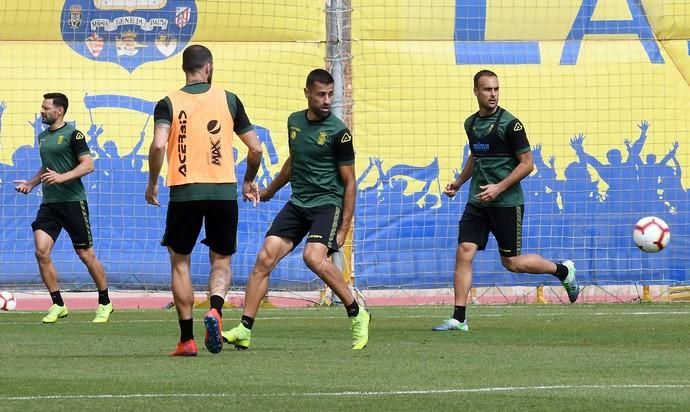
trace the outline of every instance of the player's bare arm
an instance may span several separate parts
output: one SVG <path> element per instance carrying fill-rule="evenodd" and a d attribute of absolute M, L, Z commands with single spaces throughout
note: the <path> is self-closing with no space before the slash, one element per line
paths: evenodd
<path fill-rule="evenodd" d="M 160 206 L 157 196 L 158 194 L 158 180 L 165 156 L 165 150 L 170 133 L 170 125 L 163 123 L 155 124 L 154 131 L 154 137 L 149 150 L 149 177 L 145 195 L 146 202 L 156 206 Z"/>
<path fill-rule="evenodd" d="M 473 157 L 470 156 L 467 160 L 461 172 L 458 176 L 454 182 L 448 183 L 444 191 L 447 196 L 451 198 L 455 196 L 462 185 L 471 178 L 473 171 L 475 162 Z"/>
<path fill-rule="evenodd" d="M 336 235 L 336 241 L 339 247 L 343 245 L 346 237 L 351 225 L 354 211 L 356 191 L 356 181 L 354 169 L 354 164 L 339 166 L 339 173 L 344 185 L 344 190 L 342 212 L 342 222 Z"/>
<path fill-rule="evenodd" d="M 33 177 L 28 180 L 14 180 L 15 186 L 15 190 L 20 193 L 27 194 L 31 192 L 34 187 L 41 183 L 41 174 L 44 172 L 45 168 L 40 168 Z"/>
<path fill-rule="evenodd" d="M 247 157 L 247 165 L 242 187 L 242 193 L 244 201 L 251 201 L 255 207 L 260 200 L 260 195 L 258 185 L 254 182 L 261 162 L 262 152 L 262 148 L 255 131 L 253 129 L 245 133 L 238 135 L 239 137 L 248 148 Z"/>
<path fill-rule="evenodd" d="M 267 188 L 260 191 L 260 201 L 264 202 L 272 199 L 275 194 L 278 190 L 284 186 L 290 181 L 291 175 L 291 156 L 289 156 L 284 163 L 277 177 L 271 181 Z"/>

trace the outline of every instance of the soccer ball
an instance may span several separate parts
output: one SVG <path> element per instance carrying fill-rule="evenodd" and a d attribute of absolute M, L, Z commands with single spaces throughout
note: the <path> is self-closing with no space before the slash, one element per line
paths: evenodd
<path fill-rule="evenodd" d="M 649 216 L 641 219 L 636 223 L 633 233 L 633 238 L 636 245 L 644 252 L 653 253 L 659 252 L 667 246 L 670 240 L 670 229 L 664 220 L 653 216 Z"/>
<path fill-rule="evenodd" d="M 16 309 L 16 301 L 14 296 L 11 292 L 7 291 L 2 291 L 0 294 L 0 310 L 7 311 L 12 311 Z"/>

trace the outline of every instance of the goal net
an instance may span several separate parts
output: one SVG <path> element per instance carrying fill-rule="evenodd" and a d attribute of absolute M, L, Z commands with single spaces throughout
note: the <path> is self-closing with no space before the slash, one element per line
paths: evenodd
<path fill-rule="evenodd" d="M 463 121 L 478 109 L 471 78 L 482 68 L 498 73 L 501 105 L 522 121 L 530 141 L 536 170 L 522 182 L 525 198 L 522 250 L 555 260 L 573 259 L 582 284 L 598 286 L 686 284 L 690 269 L 685 251 L 690 245 L 690 202 L 688 198 L 690 153 L 688 102 L 690 67 L 690 4 L 681 0 L 552 1 L 432 0 L 273 1 L 83 0 L 28 2 L 9 0 L 0 4 L 0 173 L 2 204 L 0 215 L 0 287 L 5 288 L 41 288 L 30 227 L 42 198 L 40 186 L 27 196 L 15 193 L 13 180 L 30 178 L 40 167 L 36 137 L 44 128 L 38 115 L 44 92 L 62 91 L 71 99 L 66 118 L 87 135 L 97 170 L 85 178 L 96 251 L 106 269 L 112 289 L 169 290 L 168 252 L 159 244 L 165 224 L 167 190 L 161 192 L 161 209 L 145 205 L 144 199 L 155 102 L 184 84 L 180 52 L 190 44 L 205 44 L 214 54 L 214 83 L 239 95 L 265 149 L 258 181 L 263 187 L 277 174 L 288 155 L 286 121 L 290 113 L 307 107 L 302 91 L 307 73 L 315 67 L 330 67 L 336 58 L 348 60 L 347 82 L 339 83 L 355 141 L 358 191 L 349 265 L 358 288 L 373 295 L 377 290 L 450 292 L 460 216 L 467 200 L 467 186 L 452 200 L 442 194 L 469 156 Z M 240 201 L 239 250 L 233 258 L 234 288 L 242 289 L 269 224 L 291 194 L 287 186 L 270 202 L 254 208 Z M 509 273 L 501 264 L 494 238 L 474 260 L 475 287 L 559 287 L 556 278 Z M 314 291 L 323 283 L 303 265 L 300 247 L 277 266 L 271 278 L 271 290 Z M 52 252 L 63 289 L 93 289 L 93 285 L 64 232 Z M 631 238 L 635 221 L 651 214 L 668 222 L 672 237 L 669 247 L 656 255 L 639 252 Z M 194 286 L 204 291 L 208 270 L 207 250 L 198 244 L 192 256 Z M 238 177 L 244 174 L 246 147 L 236 145 Z M 347 46 L 347 56 L 332 54 L 333 41 Z M 335 12 L 339 24 L 326 24 Z"/>

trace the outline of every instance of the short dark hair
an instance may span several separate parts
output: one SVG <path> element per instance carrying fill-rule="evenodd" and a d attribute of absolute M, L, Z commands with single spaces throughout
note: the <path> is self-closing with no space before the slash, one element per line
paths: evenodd
<path fill-rule="evenodd" d="M 329 72 L 323 69 L 314 69 L 308 74 L 306 82 L 306 87 L 308 88 L 317 82 L 327 85 L 334 83 L 334 79 Z"/>
<path fill-rule="evenodd" d="M 494 72 L 490 70 L 485 69 L 476 73 L 474 77 L 474 87 L 477 88 L 479 84 L 479 79 L 486 76 L 490 77 L 494 77 L 498 78 L 498 77 Z"/>
<path fill-rule="evenodd" d="M 69 105 L 68 99 L 66 95 L 62 93 L 54 92 L 50 92 L 52 93 L 47 93 L 43 95 L 43 99 L 53 99 L 53 105 L 64 108 L 64 113 L 66 113 Z"/>
<path fill-rule="evenodd" d="M 182 68 L 185 73 L 195 72 L 203 68 L 207 63 L 213 63 L 212 55 L 209 49 L 201 45 L 191 45 L 184 50 Z"/>

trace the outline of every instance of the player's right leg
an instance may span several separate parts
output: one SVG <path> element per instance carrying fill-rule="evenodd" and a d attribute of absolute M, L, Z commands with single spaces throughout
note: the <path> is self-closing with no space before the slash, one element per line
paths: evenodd
<path fill-rule="evenodd" d="M 280 260 L 288 254 L 301 240 L 306 234 L 308 229 L 305 225 L 298 208 L 288 201 L 274 219 L 271 226 L 267 232 L 262 247 L 257 256 L 251 273 L 249 277 L 245 294 L 245 302 L 243 315 L 238 326 L 222 333 L 224 341 L 233 345 L 238 349 L 246 349 L 250 346 L 252 328 L 261 302 L 267 293 L 270 274 Z"/>
<path fill-rule="evenodd" d="M 247 349 L 250 344 L 252 327 L 261 302 L 265 296 L 268 290 L 269 276 L 271 272 L 280 260 L 288 254 L 293 249 L 293 243 L 290 239 L 268 234 L 265 239 L 261 249 L 257 256 L 251 273 L 249 277 L 245 294 L 245 300 L 243 316 L 239 325 L 229 330 L 222 333 L 223 338 L 225 342 L 232 344 L 238 349 Z"/>
<path fill-rule="evenodd" d="M 454 303 L 455 303 L 453 315 L 442 323 L 431 330 L 436 331 L 469 331 L 468 324 L 466 318 L 466 309 L 471 288 L 473 275 L 472 268 L 472 262 L 479 246 L 477 244 L 469 242 L 461 242 L 456 249 L 456 254 L 454 276 Z"/>
<path fill-rule="evenodd" d="M 61 226 L 58 219 L 54 215 L 51 204 L 41 204 L 36 219 L 32 224 L 35 247 L 35 255 L 38 265 L 41 277 L 49 292 L 53 303 L 49 309 L 48 313 L 42 320 L 43 323 L 53 323 L 62 318 L 68 316 L 69 312 L 63 300 L 59 289 L 57 277 L 57 272 L 51 258 L 52 251 L 55 241 L 58 237 L 61 230 Z"/>
<path fill-rule="evenodd" d="M 203 223 L 203 210 L 197 201 L 189 201 L 175 202 L 171 201 L 168 205 L 166 220 L 166 229 L 161 244 L 168 247 L 171 264 L 171 285 L 175 307 L 177 311 L 180 330 L 180 339 L 174 351 L 169 354 L 172 356 L 196 356 L 197 350 L 193 333 L 193 312 L 194 294 L 190 271 L 190 257 Z"/>
<path fill-rule="evenodd" d="M 43 323 L 54 323 L 59 319 L 67 317 L 69 312 L 63 300 L 59 289 L 56 270 L 51 258 L 51 253 L 54 243 L 53 238 L 41 229 L 34 231 L 35 251 L 36 258 L 38 262 L 40 274 L 51 296 L 53 303 L 49 309 L 47 314 L 42 320 Z"/>
<path fill-rule="evenodd" d="M 472 263 L 477 250 L 484 250 L 488 241 L 490 222 L 486 209 L 467 203 L 459 224 L 458 245 L 456 249 L 454 276 L 454 310 L 452 316 L 439 325 L 431 329 L 435 331 L 468 331 L 468 324 L 466 318 L 466 309 L 468 305 L 468 298 L 472 285 L 473 274 L 472 269 Z"/>
<path fill-rule="evenodd" d="M 169 354 L 172 356 L 196 356 L 197 352 L 193 334 L 193 314 L 194 294 L 190 271 L 190 254 L 179 254 L 169 248 L 171 264 L 171 287 L 174 301 L 178 316 L 178 320 L 180 328 L 180 339 L 174 351 Z"/>

